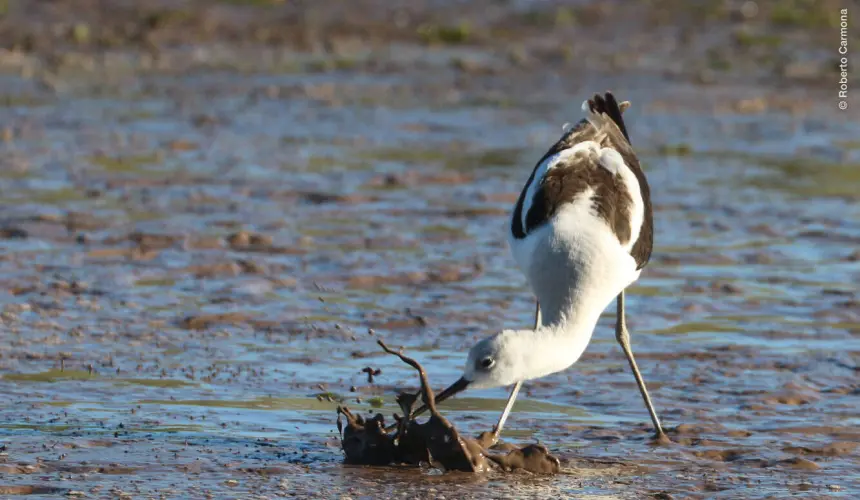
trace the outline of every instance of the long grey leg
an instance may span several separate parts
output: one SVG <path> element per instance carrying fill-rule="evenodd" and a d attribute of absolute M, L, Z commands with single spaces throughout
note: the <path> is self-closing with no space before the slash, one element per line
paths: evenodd
<path fill-rule="evenodd" d="M 509 396 L 505 407 L 497 423 L 493 428 L 494 442 L 498 440 L 499 435 L 511 411 L 519 391 L 522 385 L 522 382 L 517 382 L 514 386 Z"/>
<path fill-rule="evenodd" d="M 517 382 L 514 386 L 510 394 L 505 407 L 496 425 L 493 430 L 494 442 L 498 440 L 499 435 L 511 411 L 519 391 L 522 385 L 522 382 Z M 535 323 L 534 328 L 535 330 L 541 325 L 541 314 L 539 302 L 536 302 L 535 317 Z"/>
<path fill-rule="evenodd" d="M 624 352 L 635 377 L 641 394 L 647 408 L 650 414 L 657 436 L 664 435 L 661 425 L 648 393 L 645 383 L 638 368 L 634 358 L 630 342 L 630 336 L 626 326 L 624 296 L 624 290 L 617 296 L 617 312 L 616 337 Z"/>

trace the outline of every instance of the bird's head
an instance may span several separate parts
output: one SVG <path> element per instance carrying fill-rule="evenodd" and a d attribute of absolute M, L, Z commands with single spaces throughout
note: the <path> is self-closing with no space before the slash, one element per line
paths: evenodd
<path fill-rule="evenodd" d="M 523 335 L 515 331 L 505 331 L 481 340 L 470 349 L 467 361 L 461 378 L 436 396 L 436 401 L 440 402 L 468 388 L 491 388 L 507 386 L 532 377 L 526 370 L 527 345 L 523 341 Z"/>

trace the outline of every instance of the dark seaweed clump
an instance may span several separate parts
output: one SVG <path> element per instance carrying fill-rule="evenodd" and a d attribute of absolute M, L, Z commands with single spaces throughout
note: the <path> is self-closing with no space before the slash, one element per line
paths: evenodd
<path fill-rule="evenodd" d="M 504 471 L 522 470 L 547 474 L 560 472 L 560 462 L 542 445 L 530 444 L 521 448 L 511 445 L 493 443 L 494 439 L 492 433 L 484 432 L 476 439 L 461 436 L 456 429 L 437 409 L 434 395 L 422 366 L 415 360 L 389 348 L 381 341 L 377 342 L 388 353 L 395 355 L 418 371 L 421 385 L 420 397 L 431 413 L 429 420 L 422 425 L 410 416 L 418 398 L 418 394 L 402 393 L 396 399 L 404 416 L 394 415 L 397 425 L 393 433 L 386 433 L 383 414 L 379 414 L 367 419 L 353 413 L 346 407 L 338 406 L 338 429 L 341 434 L 346 463 L 361 465 L 418 464 L 429 463 L 440 466 L 445 469 L 469 472 L 482 472 L 495 467 Z M 509 450 L 506 455 L 490 453 L 488 450 Z M 346 427 L 341 422 L 341 414 L 346 418 Z"/>

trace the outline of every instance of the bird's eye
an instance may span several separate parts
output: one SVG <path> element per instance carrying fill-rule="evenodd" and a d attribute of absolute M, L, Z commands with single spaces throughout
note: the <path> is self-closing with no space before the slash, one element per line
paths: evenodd
<path fill-rule="evenodd" d="M 485 369 L 489 368 L 493 365 L 495 361 L 490 357 L 487 357 L 480 360 L 480 366 Z"/>

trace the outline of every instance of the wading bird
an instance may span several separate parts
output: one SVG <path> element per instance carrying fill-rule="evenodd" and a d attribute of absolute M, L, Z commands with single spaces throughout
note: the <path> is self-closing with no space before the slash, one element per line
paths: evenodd
<path fill-rule="evenodd" d="M 637 279 L 650 258 L 653 238 L 652 210 L 648 183 L 630 143 L 622 115 L 629 103 L 619 104 L 611 92 L 585 101 L 583 107 L 586 117 L 562 136 L 536 164 L 516 203 L 509 228 L 509 243 L 516 262 L 525 275 L 538 301 L 535 328 L 531 330 L 506 330 L 481 340 L 470 350 L 462 377 L 435 397 L 440 402 L 468 388 L 490 388 L 514 385 L 494 432 L 498 438 L 523 382 L 564 370 L 574 364 L 586 349 L 601 313 L 615 297 L 616 301 L 616 337 L 628 360 L 658 436 L 664 435 L 661 426 L 634 358 L 625 321 L 624 290 Z"/>

